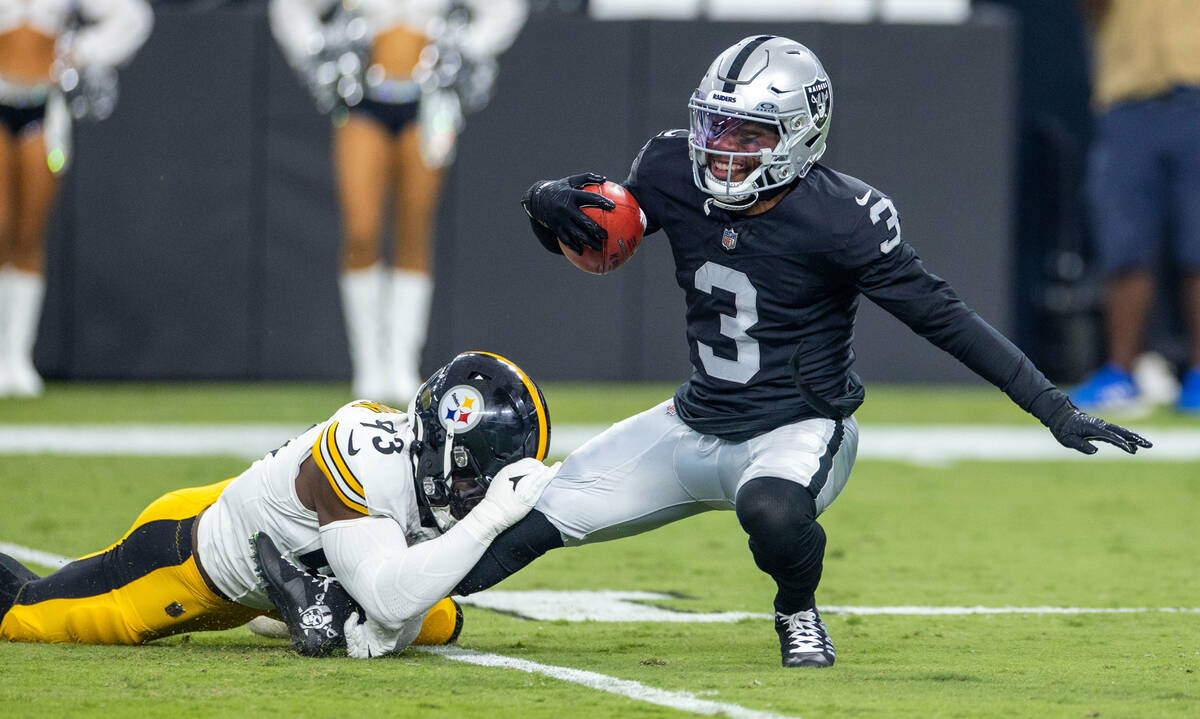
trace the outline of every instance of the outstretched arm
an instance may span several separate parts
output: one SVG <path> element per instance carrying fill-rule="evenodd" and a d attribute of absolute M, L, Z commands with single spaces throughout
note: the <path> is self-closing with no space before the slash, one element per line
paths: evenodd
<path fill-rule="evenodd" d="M 313 481 L 313 497 L 321 527 L 322 542 L 330 567 L 351 596 L 362 606 L 368 620 L 360 626 L 357 615 L 345 624 L 347 643 L 351 656 L 373 656 L 402 648 L 414 637 L 424 615 L 432 605 L 448 595 L 478 561 L 498 534 L 524 517 L 533 506 L 559 466 L 547 467 L 537 460 L 523 459 L 504 468 L 493 480 L 485 498 L 471 512 L 441 537 L 408 548 L 402 527 L 390 518 L 353 514 L 335 494 L 329 482 Z"/>
<path fill-rule="evenodd" d="M 1091 455 L 1098 450 L 1091 441 L 1104 441 L 1130 453 L 1153 446 L 1148 440 L 1129 430 L 1082 412 L 1044 376 L 1021 350 L 967 306 L 944 280 L 927 272 L 911 247 L 902 244 L 861 272 L 858 278 L 858 288 L 879 305 L 903 321 L 919 334 L 955 357 L 972 370 L 1002 390 L 1017 404 L 1044 424 L 1062 445 Z"/>

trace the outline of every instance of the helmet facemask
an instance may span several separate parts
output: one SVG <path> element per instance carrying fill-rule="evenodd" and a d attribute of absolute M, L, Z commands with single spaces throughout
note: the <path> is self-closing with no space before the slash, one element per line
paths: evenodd
<path fill-rule="evenodd" d="M 432 515 L 438 529 L 444 532 L 466 516 L 485 496 L 491 479 L 469 449 L 455 441 L 454 430 L 434 427 L 429 431 L 429 435 L 439 438 L 429 442 L 419 439 L 427 433 L 419 418 L 415 421 L 421 454 L 429 453 L 428 462 L 418 459 L 417 466 L 422 503 Z M 431 465 L 441 464 L 440 471 L 428 471 Z"/>
<path fill-rule="evenodd" d="M 786 151 L 787 137 L 779 118 L 719 109 L 702 101 L 693 100 L 689 105 L 691 112 L 691 129 L 689 143 L 692 152 L 694 181 L 725 205 L 741 205 L 750 199 L 752 205 L 758 192 L 782 186 L 791 180 L 792 175 L 789 156 Z M 755 141 L 739 144 L 747 149 L 740 151 L 717 148 L 734 146 L 723 141 L 728 136 L 745 132 L 753 127 L 759 136 L 777 140 L 764 147 Z M 734 167 L 755 164 L 742 179 L 734 181 Z M 715 175 L 710 164 L 714 161 L 731 169 L 723 177 Z"/>

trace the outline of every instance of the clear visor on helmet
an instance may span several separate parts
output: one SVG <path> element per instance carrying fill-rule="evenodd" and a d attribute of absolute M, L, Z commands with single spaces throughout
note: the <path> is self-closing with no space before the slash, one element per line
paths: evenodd
<path fill-rule="evenodd" d="M 697 106 L 692 111 L 692 131 L 700 150 L 743 156 L 761 156 L 762 150 L 774 150 L 780 139 L 779 126 L 777 121 L 728 114 L 720 111 L 707 109 Z"/>

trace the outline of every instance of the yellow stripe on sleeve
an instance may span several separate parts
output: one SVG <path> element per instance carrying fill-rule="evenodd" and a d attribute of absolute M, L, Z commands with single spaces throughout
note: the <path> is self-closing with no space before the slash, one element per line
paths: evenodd
<path fill-rule="evenodd" d="M 365 493 L 361 483 L 348 466 L 336 442 L 336 432 L 339 425 L 338 421 L 333 421 L 327 430 L 327 446 L 331 457 L 341 476 L 351 491 L 365 498 Z"/>
<path fill-rule="evenodd" d="M 330 461 L 326 455 L 326 438 L 331 435 L 332 425 L 324 430 L 315 442 L 312 451 L 312 455 L 318 467 L 322 472 L 341 501 L 352 510 L 365 514 L 369 513 L 365 503 L 365 498 L 360 496 L 352 498 L 348 494 L 348 488 L 344 489 L 339 476 L 335 474 L 336 465 L 331 472 Z"/>

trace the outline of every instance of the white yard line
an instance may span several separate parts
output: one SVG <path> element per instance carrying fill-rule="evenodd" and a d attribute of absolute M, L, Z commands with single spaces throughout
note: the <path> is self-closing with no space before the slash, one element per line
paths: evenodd
<path fill-rule="evenodd" d="M 741 612 L 699 612 L 679 611 L 647 603 L 679 599 L 674 596 L 655 592 L 606 590 L 594 591 L 555 591 L 551 590 L 509 591 L 492 589 L 457 599 L 461 603 L 539 621 L 606 622 L 730 623 L 748 619 L 773 619 L 773 614 Z M 932 606 L 855 606 L 821 605 L 821 613 L 827 615 L 847 614 L 856 615 L 932 615 L 1043 614 L 1170 613 L 1200 613 L 1200 608 L 1101 608 L 1040 606 L 1036 607 Z"/>
<path fill-rule="evenodd" d="M 69 563 L 72 559 L 62 556 L 23 546 L 0 541 L 0 552 L 7 554 L 21 562 L 26 562 L 38 564 L 44 566 L 57 568 Z"/>
<path fill-rule="evenodd" d="M 635 681 L 621 679 L 593 672 L 541 663 L 450 646 L 438 647 L 420 647 L 423 651 L 452 660 L 483 666 L 512 669 L 541 675 L 640 701 L 703 715 L 715 715 L 719 714 L 737 719 L 797 719 L 791 716 L 750 709 L 738 705 L 703 699 L 689 692 L 664 690 L 648 686 Z"/>
<path fill-rule="evenodd" d="M 271 424 L 100 424 L 92 425 L 0 424 L 0 454 L 199 456 L 224 455 L 255 459 L 305 430 L 303 426 Z M 1098 442 L 1100 453 L 1089 457 L 1059 446 L 1047 431 L 1036 426 L 968 425 L 899 426 L 866 424 L 860 429 L 859 460 L 892 460 L 934 465 L 959 460 L 1054 461 L 1134 459 L 1115 448 Z M 1137 453 L 1137 461 L 1200 461 L 1200 429 L 1137 428 L 1156 443 L 1153 449 Z M 605 429 L 605 425 L 563 425 L 552 428 L 552 456 L 562 457 Z"/>
<path fill-rule="evenodd" d="M 303 426 L 260 424 L 187 425 L 183 424 L 106 424 L 60 425 L 46 424 L 8 425 L 0 424 L 0 454 L 104 455 L 173 456 L 199 456 L 228 455 L 250 458 L 260 457 L 305 430 Z"/>

